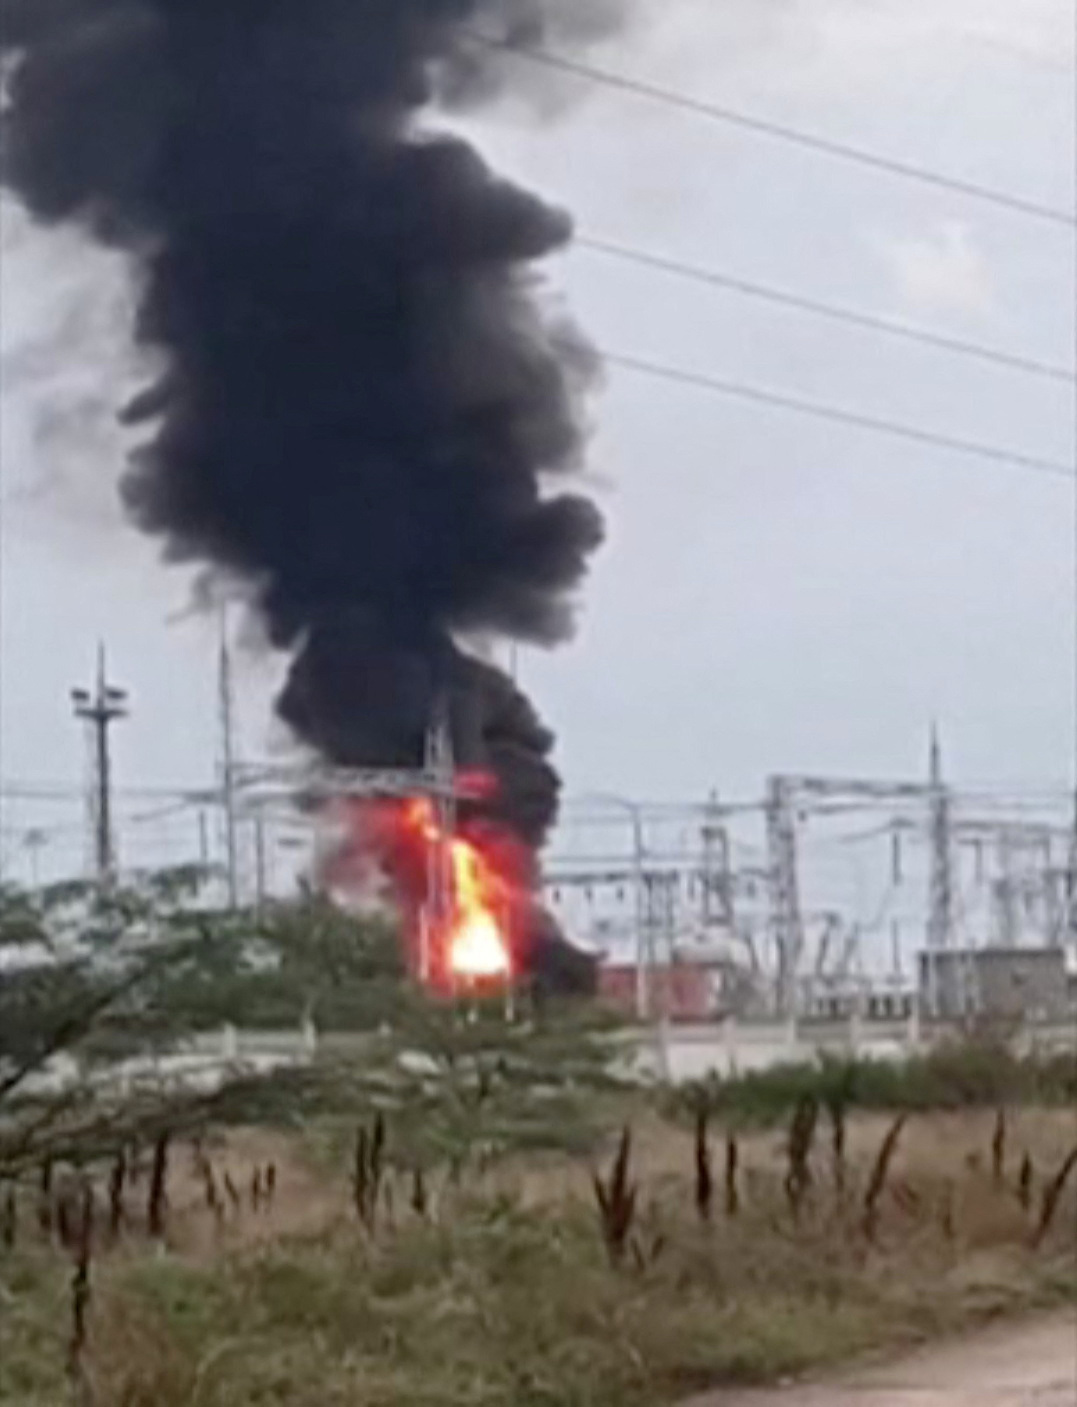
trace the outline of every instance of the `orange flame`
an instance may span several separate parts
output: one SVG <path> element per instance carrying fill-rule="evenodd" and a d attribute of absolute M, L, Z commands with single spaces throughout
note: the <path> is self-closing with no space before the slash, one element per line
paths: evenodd
<path fill-rule="evenodd" d="M 511 979 L 513 968 L 511 948 L 504 928 L 504 917 L 507 912 L 508 887 L 490 860 L 476 844 L 461 836 L 445 836 L 439 828 L 433 807 L 426 799 L 416 799 L 405 807 L 406 823 L 421 835 L 426 845 L 446 845 L 451 875 L 451 912 L 446 933 L 442 935 L 442 956 L 450 977 L 467 982 L 504 982 Z"/>
<path fill-rule="evenodd" d="M 497 917 L 497 877 L 493 875 L 480 852 L 466 841 L 454 838 L 450 843 L 454 885 L 454 920 L 449 938 L 449 967 L 454 974 L 469 980 L 509 979 L 512 967 L 510 951 Z"/>

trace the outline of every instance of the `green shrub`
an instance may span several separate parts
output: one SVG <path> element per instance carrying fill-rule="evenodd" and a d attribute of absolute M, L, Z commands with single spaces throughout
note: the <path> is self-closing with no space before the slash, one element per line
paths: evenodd
<path fill-rule="evenodd" d="M 986 1040 L 951 1041 L 929 1052 L 898 1061 L 822 1055 L 813 1063 L 788 1063 L 727 1078 L 713 1075 L 666 1095 L 672 1113 L 695 1117 L 701 1108 L 732 1125 L 765 1128 L 781 1125 L 805 1099 L 814 1099 L 829 1109 L 899 1112 L 920 1112 L 997 1107 L 1004 1103 L 1071 1104 L 1077 1100 L 1077 1057 L 1068 1054 L 1019 1056 L 1004 1044 Z"/>

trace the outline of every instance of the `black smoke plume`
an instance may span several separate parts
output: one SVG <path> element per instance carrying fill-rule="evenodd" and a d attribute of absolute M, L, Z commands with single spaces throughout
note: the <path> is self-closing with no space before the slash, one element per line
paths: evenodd
<path fill-rule="evenodd" d="M 505 675 L 463 653 L 455 641 L 473 634 L 552 644 L 569 633 L 571 600 L 603 531 L 594 505 L 555 486 L 581 463 L 581 403 L 597 368 L 583 341 L 544 315 L 531 265 L 568 241 L 567 215 L 493 174 L 468 144 L 420 125 L 419 114 L 439 95 L 460 103 L 482 100 L 505 82 L 504 53 L 474 40 L 476 31 L 507 41 L 590 39 L 616 25 L 623 0 L 2 0 L 3 44 L 10 60 L 3 180 L 42 222 L 72 221 L 133 255 L 142 294 L 136 335 L 167 369 L 125 415 L 147 431 L 123 484 L 133 521 L 164 540 L 170 560 L 197 562 L 248 582 L 273 643 L 295 660 L 278 710 L 299 736 L 337 764 L 415 764 L 435 697 L 449 696 L 459 759 L 497 772 L 501 818 L 537 847 L 556 815 L 558 780 L 551 762 L 552 736 Z"/>

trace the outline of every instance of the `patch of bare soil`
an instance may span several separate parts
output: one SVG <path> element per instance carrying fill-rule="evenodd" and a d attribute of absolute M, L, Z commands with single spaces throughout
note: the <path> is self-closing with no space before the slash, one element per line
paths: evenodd
<path fill-rule="evenodd" d="M 765 1392 L 707 1395 L 684 1407 L 1073 1407 L 1077 1400 L 1077 1310 L 1028 1325 L 996 1329 L 965 1342 L 933 1348 L 886 1366 L 851 1372 L 826 1382 Z"/>

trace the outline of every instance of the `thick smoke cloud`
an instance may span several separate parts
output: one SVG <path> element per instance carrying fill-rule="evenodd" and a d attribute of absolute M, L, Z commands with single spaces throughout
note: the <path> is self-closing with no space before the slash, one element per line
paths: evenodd
<path fill-rule="evenodd" d="M 462 655 L 453 639 L 472 631 L 552 644 L 570 631 L 572 597 L 603 534 L 599 514 L 588 500 L 550 486 L 580 466 L 580 406 L 597 369 L 581 338 L 546 325 L 529 265 L 570 239 L 568 216 L 495 176 L 463 141 L 423 130 L 416 116 L 436 93 L 467 102 L 497 87 L 501 55 L 472 42 L 476 30 L 511 43 L 598 37 L 619 22 L 622 0 L 4 0 L 4 46 L 20 53 L 10 79 L 3 179 L 43 222 L 74 221 L 135 256 L 142 292 L 138 336 L 169 368 L 126 414 L 148 434 L 125 479 L 124 498 L 136 524 L 163 539 L 170 559 L 206 563 L 249 581 L 273 643 L 295 655 L 279 711 L 303 739 L 340 764 L 415 763 L 434 697 L 447 690 L 462 760 L 492 766 L 500 777 L 502 814 L 531 845 L 539 843 L 557 811 L 551 737 L 527 702 L 501 673 Z"/>

